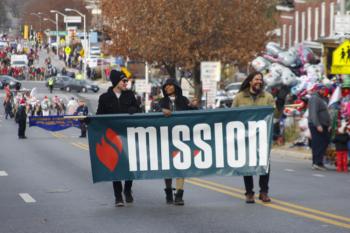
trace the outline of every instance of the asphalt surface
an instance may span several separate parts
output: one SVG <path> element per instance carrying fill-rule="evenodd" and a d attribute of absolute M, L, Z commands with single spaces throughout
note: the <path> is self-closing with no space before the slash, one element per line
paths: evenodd
<path fill-rule="evenodd" d="M 135 181 L 133 188 L 135 202 L 122 208 L 115 208 L 111 182 L 93 184 L 92 181 L 87 139 L 79 139 L 80 130 L 71 128 L 57 133 L 52 133 L 36 127 L 27 128 L 27 140 L 17 140 L 17 126 L 13 120 L 5 120 L 3 114 L 0 118 L 0 211 L 0 233 L 66 233 L 95 233 L 138 232 L 142 233 L 163 232 L 167 233 L 184 232 L 207 232 L 278 233 L 283 232 L 326 233 L 331 232 L 348 233 L 350 229 L 350 175 L 337 173 L 331 166 L 329 171 L 323 172 L 311 170 L 311 161 L 284 155 L 281 151 L 272 154 L 272 167 L 270 183 L 270 194 L 273 202 L 265 205 L 258 201 L 254 204 L 245 204 L 244 199 L 243 177 L 209 177 L 186 179 L 184 196 L 185 207 L 170 206 L 165 203 L 164 184 L 162 180 Z M 52 94 L 67 98 L 77 96 L 88 101 L 91 112 L 95 112 L 99 93 L 90 93 L 84 94 L 56 91 Z M 24 82 L 24 87 L 30 88 L 37 87 L 40 95 L 49 95 L 43 83 L 34 83 Z M 255 190 L 258 194 L 258 182 L 255 178 Z M 0 90 L 0 97 L 5 94 Z M 1 105 L 0 114 L 4 113 Z"/>

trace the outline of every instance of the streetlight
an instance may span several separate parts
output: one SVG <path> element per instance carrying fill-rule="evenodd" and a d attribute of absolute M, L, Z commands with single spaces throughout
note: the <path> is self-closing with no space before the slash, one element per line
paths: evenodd
<path fill-rule="evenodd" d="M 68 16 L 59 11 L 55 10 L 50 10 L 51 13 L 55 13 L 56 14 L 56 18 L 58 22 L 58 14 L 62 16 L 63 16 L 64 19 Z M 66 24 L 66 30 L 67 28 L 67 22 Z"/>
<path fill-rule="evenodd" d="M 39 18 L 40 22 L 40 28 L 39 30 L 41 33 L 42 29 L 42 18 L 39 13 L 42 13 L 40 12 L 36 13 L 30 13 L 30 14 L 35 16 Z"/>
<path fill-rule="evenodd" d="M 57 49 L 57 56 L 59 60 L 59 49 L 58 51 L 59 47 L 58 45 L 59 43 L 58 27 L 58 15 L 59 15 L 63 16 L 64 20 L 65 22 L 65 20 L 67 16 L 68 15 L 66 15 L 59 11 L 55 10 L 50 10 L 50 13 L 55 13 L 56 27 L 56 33 Z M 67 22 L 66 24 L 65 31 L 67 31 Z"/>
<path fill-rule="evenodd" d="M 59 56 L 58 51 L 59 50 L 58 45 L 59 41 L 57 40 L 59 40 L 58 31 L 58 24 L 57 20 L 55 21 L 49 18 L 43 18 L 44 21 L 48 21 L 56 25 L 56 53 L 59 60 Z"/>
<path fill-rule="evenodd" d="M 87 15 L 83 14 L 77 10 L 69 8 L 65 8 L 65 11 L 68 12 L 72 12 L 72 11 L 77 13 L 78 14 L 83 17 L 84 23 L 84 52 L 83 67 L 83 71 L 84 77 L 86 80 L 86 57 L 87 43 L 86 26 L 86 16 Z"/>

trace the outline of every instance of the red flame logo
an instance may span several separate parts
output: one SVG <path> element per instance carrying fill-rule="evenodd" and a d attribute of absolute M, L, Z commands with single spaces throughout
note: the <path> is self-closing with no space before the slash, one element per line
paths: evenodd
<path fill-rule="evenodd" d="M 200 150 L 194 150 L 194 157 L 196 157 L 200 152 Z"/>
<path fill-rule="evenodd" d="M 101 138 L 101 144 L 97 143 L 96 144 L 96 153 L 98 158 L 103 165 L 108 168 L 108 170 L 112 172 L 115 168 L 117 165 L 119 161 L 119 155 L 122 151 L 123 147 L 122 145 L 122 141 L 119 135 L 111 129 L 107 128 L 105 136 Z M 116 146 L 117 152 L 115 149 L 112 145 Z M 105 139 L 106 136 L 107 142 Z"/>

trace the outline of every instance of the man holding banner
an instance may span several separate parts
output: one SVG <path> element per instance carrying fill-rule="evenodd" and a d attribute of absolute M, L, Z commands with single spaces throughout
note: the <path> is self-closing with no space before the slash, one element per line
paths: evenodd
<path fill-rule="evenodd" d="M 263 77 L 262 73 L 258 72 L 253 72 L 244 80 L 240 88 L 239 92 L 233 100 L 232 107 L 255 106 L 273 106 L 275 105 L 273 97 L 271 94 L 263 90 L 264 87 L 263 82 Z M 260 191 L 259 199 L 265 202 L 272 202 L 268 195 L 269 172 L 265 175 L 260 175 L 259 179 Z M 246 203 L 255 203 L 254 193 L 253 188 L 253 176 L 244 176 L 244 181 L 246 192 Z"/>
<path fill-rule="evenodd" d="M 160 99 L 159 104 L 164 115 L 167 117 L 171 116 L 171 113 L 175 111 L 193 110 L 198 109 L 191 105 L 189 101 L 186 97 L 182 95 L 182 89 L 174 78 L 167 79 L 162 88 L 163 93 L 164 97 Z M 165 183 L 166 187 L 164 190 L 166 194 L 166 200 L 167 204 L 184 205 L 183 196 L 184 188 L 183 190 L 184 184 L 184 178 L 176 178 L 176 185 L 175 202 L 173 196 L 172 179 L 165 179 Z"/>
<path fill-rule="evenodd" d="M 120 71 L 112 70 L 110 74 L 110 79 L 113 85 L 108 89 L 106 93 L 102 94 L 99 98 L 98 104 L 97 115 L 104 114 L 116 114 L 127 113 L 131 114 L 139 112 L 139 107 L 137 101 L 133 92 L 128 90 L 127 91 L 127 86 L 128 80 L 125 74 Z M 113 181 L 113 186 L 115 198 L 115 204 L 118 208 L 124 206 L 122 194 L 123 189 L 121 181 Z M 126 180 L 124 186 L 124 190 L 125 200 L 128 204 L 133 202 L 132 192 L 131 190 L 132 184 L 132 180 Z"/>

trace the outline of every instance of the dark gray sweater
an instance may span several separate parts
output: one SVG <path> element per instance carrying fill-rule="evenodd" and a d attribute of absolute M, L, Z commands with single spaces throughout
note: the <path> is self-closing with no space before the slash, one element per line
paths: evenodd
<path fill-rule="evenodd" d="M 316 93 L 311 96 L 311 97 L 308 103 L 308 109 L 309 111 L 308 122 L 317 127 L 318 126 L 322 126 L 329 127 L 331 123 L 330 114 L 329 114 L 326 101 L 317 93 Z"/>

